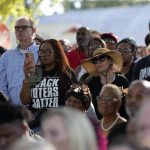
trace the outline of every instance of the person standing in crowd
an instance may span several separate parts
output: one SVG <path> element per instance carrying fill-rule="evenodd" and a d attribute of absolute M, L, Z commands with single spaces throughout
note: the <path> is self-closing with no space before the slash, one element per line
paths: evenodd
<path fill-rule="evenodd" d="M 123 65 L 122 72 L 128 80 L 129 84 L 130 84 L 133 79 L 133 73 L 135 64 L 134 61 L 134 55 L 135 57 L 137 47 L 135 41 L 132 40 L 134 39 L 129 38 L 125 38 L 123 39 L 117 43 L 116 48 L 116 50 L 120 52 L 122 56 L 123 60 Z"/>
<path fill-rule="evenodd" d="M 126 111 L 129 117 L 129 121 L 134 119 L 133 118 L 137 115 L 137 113 L 141 107 L 141 106 L 145 101 L 145 97 L 149 97 L 150 95 L 150 82 L 145 80 L 135 80 L 134 82 L 133 80 L 128 89 L 128 91 L 126 95 L 126 103 L 125 105 Z M 127 123 L 123 123 L 118 126 L 115 126 L 110 133 L 108 138 L 110 143 L 114 138 L 115 138 L 119 136 L 123 136 L 127 134 L 127 127 L 128 123 L 126 122 Z"/>
<path fill-rule="evenodd" d="M 60 42 L 54 39 L 49 39 L 42 42 L 39 48 L 39 60 L 41 64 L 36 66 L 35 72 L 33 73 L 29 76 L 30 70 L 30 64 L 25 60 L 24 68 L 25 78 L 23 81 L 23 85 L 21 90 L 20 97 L 23 104 L 29 104 L 30 106 L 31 111 L 35 113 L 35 114 L 38 112 L 42 112 L 44 108 L 56 108 L 61 105 L 65 105 L 65 101 L 64 97 L 66 92 L 70 87 L 71 84 L 76 83 L 77 83 L 77 80 L 75 75 L 73 71 L 70 67 L 67 58 L 61 45 Z"/>
<path fill-rule="evenodd" d="M 85 27 L 80 27 L 82 28 L 79 28 L 76 34 L 76 39 L 78 47 L 70 52 L 69 52 L 66 54 L 69 61 L 71 67 L 78 72 L 80 71 L 80 69 L 81 61 L 87 58 L 87 54 L 88 44 L 92 37 L 91 36 L 90 30 Z"/>
<path fill-rule="evenodd" d="M 20 139 L 22 139 L 30 141 L 35 141 L 35 139 L 39 141 L 37 142 L 42 142 L 44 141 L 40 139 L 39 136 L 34 137 L 35 134 L 32 131 L 31 133 L 27 123 L 28 114 L 25 108 L 22 106 L 11 105 L 7 103 L 0 104 L 0 140 L 0 150 L 8 150 L 8 146 L 9 147 L 15 142 Z"/>
<path fill-rule="evenodd" d="M 86 80 L 86 82 L 88 85 L 90 89 L 92 96 L 93 104 L 98 118 L 101 119 L 101 115 L 99 113 L 97 108 L 98 108 L 96 97 L 98 96 L 100 91 L 101 91 L 103 85 L 110 83 L 110 84 L 114 84 L 121 88 L 121 89 L 128 88 L 128 82 L 126 78 L 122 75 L 117 72 L 121 72 L 123 62 L 121 54 L 117 51 L 112 51 L 108 49 L 104 48 L 99 48 L 94 51 L 93 56 L 92 58 L 84 60 L 82 63 L 82 64 L 85 69 L 90 75 Z"/>
<path fill-rule="evenodd" d="M 90 117 L 95 119 L 96 121 L 97 119 L 93 105 L 91 102 L 92 100 L 92 96 L 90 91 L 87 85 L 83 84 L 74 84 L 72 85 L 71 85 L 70 89 L 66 92 L 65 97 L 65 101 L 66 99 L 65 105 L 71 107 L 75 108 L 80 111 L 87 114 Z"/>
<path fill-rule="evenodd" d="M 89 42 L 88 45 L 88 49 L 87 58 L 91 58 L 93 55 L 94 50 L 96 50 L 98 48 L 106 48 L 106 46 L 105 42 L 101 39 L 94 37 L 96 38 L 92 38 Z M 82 65 L 81 68 L 81 69 L 78 75 L 78 81 L 82 82 L 80 83 L 84 82 L 84 81 L 89 75 L 83 67 Z"/>
<path fill-rule="evenodd" d="M 150 113 L 150 103 L 149 98 L 150 94 L 149 96 L 144 98 L 144 102 L 143 105 L 140 106 L 140 110 L 139 111 L 135 117 L 134 122 L 131 124 L 135 125 L 133 127 L 134 132 L 131 135 L 131 139 L 135 142 L 139 149 L 150 149 L 150 121 L 149 117 Z"/>
<path fill-rule="evenodd" d="M 87 117 L 80 112 L 76 110 L 67 108 L 60 108 L 58 109 L 52 110 L 45 112 L 47 113 L 43 115 L 41 122 L 42 136 L 43 134 L 44 139 L 51 143 L 55 146 L 57 150 L 98 150 L 96 141 L 96 137 L 94 133 L 94 130 L 91 123 L 90 122 Z"/>
<path fill-rule="evenodd" d="M 121 89 L 117 86 L 112 84 L 107 84 L 103 86 L 101 91 L 98 97 L 97 96 L 98 106 L 98 110 L 99 112 L 103 117 L 99 122 L 101 128 L 104 132 L 107 136 L 114 127 L 115 126 L 123 122 L 127 122 L 127 120 L 120 115 L 118 111 L 121 105 L 122 93 Z"/>
<path fill-rule="evenodd" d="M 115 50 L 117 42 L 118 42 L 118 36 L 117 36 L 112 33 L 105 33 L 101 34 L 101 39 L 104 40 L 105 44 L 106 43 L 108 49 L 111 50 Z"/>
<path fill-rule="evenodd" d="M 86 113 L 90 106 L 92 100 L 92 96 L 89 89 L 87 85 L 74 84 L 72 85 L 71 85 L 70 89 L 66 92 L 65 97 L 66 100 L 65 105 L 71 107 L 75 108 L 80 111 L 84 113 Z"/>
<path fill-rule="evenodd" d="M 91 30 L 91 34 L 92 38 L 97 38 L 101 39 L 101 33 L 96 30 Z"/>
<path fill-rule="evenodd" d="M 150 55 L 148 55 L 142 58 L 136 63 L 135 68 L 133 74 L 133 80 L 138 80 L 136 79 L 142 80 L 146 80 L 150 81 Z"/>
<path fill-rule="evenodd" d="M 16 37 L 19 42 L 18 46 L 16 48 L 9 50 L 3 54 L 0 58 L 0 89 L 6 96 L 10 98 L 10 101 L 14 104 L 21 104 L 20 95 L 21 88 L 22 86 L 22 82 L 24 78 L 24 75 L 23 68 L 25 57 L 25 53 L 30 52 L 32 52 L 34 55 L 34 59 L 35 63 L 37 62 L 38 58 L 38 47 L 34 41 L 34 35 L 36 30 L 34 24 L 34 23 L 30 18 L 26 17 L 21 17 L 16 20 L 14 28 L 15 28 L 15 33 Z"/>
<path fill-rule="evenodd" d="M 99 129 L 99 124 L 97 123 L 97 119 L 94 109 L 93 111 L 93 107 L 89 107 L 91 106 L 92 96 L 89 89 L 87 85 L 83 84 L 73 84 L 70 88 L 66 93 L 65 97 L 66 101 L 66 106 L 68 106 L 76 109 L 83 113 L 87 113 L 86 114 L 89 118 L 95 130 L 95 132 L 97 139 L 98 146 L 98 150 L 106 150 L 107 148 L 107 142 L 105 134 L 104 136 L 103 134 L 100 128 Z"/>

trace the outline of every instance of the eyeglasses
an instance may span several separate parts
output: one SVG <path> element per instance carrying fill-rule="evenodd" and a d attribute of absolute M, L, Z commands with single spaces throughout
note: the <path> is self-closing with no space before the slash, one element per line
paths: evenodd
<path fill-rule="evenodd" d="M 95 57 L 91 59 L 91 62 L 94 64 L 100 63 L 106 60 L 107 58 L 107 56 L 98 56 L 100 57 Z"/>
<path fill-rule="evenodd" d="M 127 48 L 121 49 L 122 48 L 117 48 L 117 52 L 118 50 L 121 54 L 125 54 L 132 53 L 132 49 Z"/>
<path fill-rule="evenodd" d="M 28 29 L 29 28 L 34 28 L 32 26 L 24 25 L 20 26 L 14 26 L 14 27 L 16 31 L 20 31 L 20 29 L 24 31 Z"/>
<path fill-rule="evenodd" d="M 102 48 L 100 44 L 92 44 L 91 46 L 90 44 L 88 48 L 91 50 L 96 50 L 98 48 Z"/>
<path fill-rule="evenodd" d="M 113 45 L 116 45 L 117 43 L 117 42 L 111 39 L 102 39 L 106 42 L 104 43 L 109 43 Z"/>
<path fill-rule="evenodd" d="M 98 101 L 103 101 L 108 102 L 116 100 L 116 98 L 110 96 L 106 96 L 102 97 L 103 96 L 97 96 L 96 99 Z"/>
<path fill-rule="evenodd" d="M 45 50 L 40 49 L 38 52 L 38 54 L 40 57 L 44 57 L 50 55 L 51 55 L 52 51 L 53 52 L 55 51 L 51 49 L 43 49 Z"/>

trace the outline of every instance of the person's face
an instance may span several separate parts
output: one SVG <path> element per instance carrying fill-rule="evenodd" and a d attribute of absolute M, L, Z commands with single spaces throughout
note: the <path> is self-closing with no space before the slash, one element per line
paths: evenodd
<path fill-rule="evenodd" d="M 10 146 L 12 144 L 21 137 L 24 133 L 23 129 L 21 129 L 21 125 L 20 127 L 17 122 L 11 122 L 13 123 L 9 123 L 1 124 L 0 127 L 0 150 L 7 150 L 8 146 Z"/>
<path fill-rule="evenodd" d="M 98 101 L 98 110 L 101 115 L 105 116 L 109 115 L 113 115 L 116 114 L 119 108 L 119 100 L 116 99 L 112 93 L 105 89 L 101 91 L 100 94 L 97 99 Z"/>
<path fill-rule="evenodd" d="M 78 30 L 77 33 L 76 38 L 78 46 L 82 48 L 86 48 L 87 47 L 90 40 L 91 40 L 91 36 L 89 31 L 84 28 L 82 28 Z"/>
<path fill-rule="evenodd" d="M 97 48 L 101 48 L 101 45 L 99 41 L 97 40 L 92 40 L 89 45 L 88 48 L 88 56 L 89 58 L 93 56 L 94 49 L 95 51 Z"/>
<path fill-rule="evenodd" d="M 107 56 L 99 56 L 95 57 L 91 60 L 93 64 L 94 64 L 97 71 L 97 72 L 103 74 L 101 73 L 106 73 L 109 69 L 111 66 L 112 62 L 111 58 L 110 60 Z"/>
<path fill-rule="evenodd" d="M 81 111 L 85 111 L 85 109 L 83 105 L 82 104 L 81 100 L 80 100 L 77 98 L 73 96 L 69 96 L 66 101 L 66 105 L 70 107 L 76 108 L 76 109 Z"/>
<path fill-rule="evenodd" d="M 46 42 L 42 44 L 39 50 L 39 55 L 42 65 L 45 65 L 46 66 L 55 64 L 55 51 L 52 47 L 50 43 Z"/>
<path fill-rule="evenodd" d="M 30 22 L 28 22 L 30 21 L 24 18 L 17 20 L 15 24 L 15 33 L 17 40 L 21 41 L 19 42 L 27 40 L 32 40 L 33 36 L 35 32 L 35 29 L 32 27 Z"/>
<path fill-rule="evenodd" d="M 135 129 L 135 137 L 137 141 L 138 144 L 142 146 L 150 146 L 150 125 L 149 112 L 150 114 L 149 109 L 145 109 L 138 117 L 135 127 L 136 131 Z"/>
<path fill-rule="evenodd" d="M 110 38 L 106 38 L 108 39 L 102 39 L 104 40 L 106 44 L 108 49 L 111 50 L 115 50 L 116 44 L 117 44 L 115 40 Z"/>
<path fill-rule="evenodd" d="M 117 48 L 117 52 L 118 50 L 121 54 L 123 59 L 123 66 L 124 66 L 128 65 L 131 61 L 133 56 L 133 54 L 131 46 L 127 43 L 120 43 Z"/>
<path fill-rule="evenodd" d="M 144 90 L 142 85 L 134 85 L 130 87 L 128 91 L 128 93 L 126 99 L 126 107 L 130 114 L 128 115 L 134 116 L 135 116 L 135 115 L 139 109 L 143 102 L 144 96 Z"/>
<path fill-rule="evenodd" d="M 67 132 L 67 128 L 66 128 L 64 123 L 61 117 L 60 119 L 60 116 L 56 115 L 54 116 L 53 116 L 45 121 L 42 125 L 42 130 L 43 136 L 47 141 L 51 143 L 55 146 L 57 150 L 69 150 L 69 137 Z"/>

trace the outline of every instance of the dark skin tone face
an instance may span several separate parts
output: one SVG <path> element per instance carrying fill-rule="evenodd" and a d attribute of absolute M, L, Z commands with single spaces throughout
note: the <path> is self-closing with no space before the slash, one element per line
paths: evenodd
<path fill-rule="evenodd" d="M 9 146 L 25 134 L 25 128 L 24 128 L 22 123 L 20 122 L 22 121 L 13 121 L 15 122 L 1 124 L 0 127 L 0 150 L 7 150 L 8 146 Z"/>
<path fill-rule="evenodd" d="M 132 48 L 131 48 L 130 44 L 126 43 L 120 43 L 117 48 L 117 50 L 121 53 L 123 60 L 123 66 L 124 66 L 128 65 L 131 61 L 133 56 Z"/>
<path fill-rule="evenodd" d="M 145 90 L 143 86 L 144 85 L 138 84 L 134 84 L 129 88 L 128 93 L 126 99 L 126 104 L 131 114 L 135 115 L 141 106 L 144 100 Z"/>
<path fill-rule="evenodd" d="M 89 31 L 85 28 L 80 28 L 77 32 L 76 38 L 79 49 L 84 50 L 86 50 L 87 47 L 89 42 L 91 39 L 91 35 Z"/>
<path fill-rule="evenodd" d="M 109 116 L 113 115 L 112 116 L 117 113 L 118 108 L 119 110 L 120 103 L 118 99 L 116 99 L 112 93 L 106 90 L 104 90 L 100 93 L 98 101 L 98 109 L 100 113 L 104 116 Z M 107 97 L 108 97 L 110 98 L 106 100 Z"/>
<path fill-rule="evenodd" d="M 70 107 L 76 108 L 78 110 L 84 112 L 82 111 L 86 111 L 81 101 L 82 100 L 80 100 L 77 98 L 73 96 L 69 96 L 66 101 L 66 105 Z"/>
<path fill-rule="evenodd" d="M 93 56 L 94 49 L 95 51 L 97 48 L 101 48 L 102 47 L 100 42 L 97 40 L 92 40 L 89 45 L 88 48 L 88 56 L 89 58 Z"/>

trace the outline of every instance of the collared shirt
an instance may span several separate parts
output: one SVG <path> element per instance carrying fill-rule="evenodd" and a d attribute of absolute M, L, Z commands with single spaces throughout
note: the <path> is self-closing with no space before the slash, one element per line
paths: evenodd
<path fill-rule="evenodd" d="M 24 67 L 25 54 L 20 51 L 19 46 L 18 46 L 14 49 L 9 50 L 3 54 L 0 58 L 0 91 L 2 91 L 5 95 L 9 97 L 12 103 L 16 105 L 21 104 L 20 96 L 20 92 L 22 87 L 22 85 L 25 75 L 24 77 L 23 65 Z M 33 52 L 34 56 L 35 63 L 37 63 L 38 59 L 38 52 L 39 46 L 34 42 L 32 45 L 27 48 L 28 53 L 29 52 Z"/>

